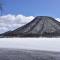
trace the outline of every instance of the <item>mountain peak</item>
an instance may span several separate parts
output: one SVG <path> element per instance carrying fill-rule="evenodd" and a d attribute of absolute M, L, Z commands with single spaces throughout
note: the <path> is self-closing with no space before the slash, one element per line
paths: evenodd
<path fill-rule="evenodd" d="M 32 21 L 21 27 L 20 27 L 17 29 L 11 32 L 3 34 L 5 36 L 15 36 L 18 37 L 16 36 L 21 37 L 31 37 L 44 36 L 49 36 L 47 37 L 54 36 L 60 36 L 60 23 L 58 21 L 51 17 L 47 16 L 36 16 L 38 17 L 34 17 L 36 18 L 32 20 Z"/>
<path fill-rule="evenodd" d="M 41 19 L 44 19 L 45 20 L 49 18 L 50 19 L 55 20 L 55 19 L 49 16 L 39 16 L 35 17 L 36 20 L 36 18 Z"/>

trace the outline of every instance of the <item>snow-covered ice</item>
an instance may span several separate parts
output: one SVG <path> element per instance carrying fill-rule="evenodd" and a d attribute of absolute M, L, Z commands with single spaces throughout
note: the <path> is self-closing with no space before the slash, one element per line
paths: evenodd
<path fill-rule="evenodd" d="M 55 51 L 60 51 L 60 38 L 0 38 L 0 48 L 13 48 L 26 49 L 31 49 L 42 50 Z"/>

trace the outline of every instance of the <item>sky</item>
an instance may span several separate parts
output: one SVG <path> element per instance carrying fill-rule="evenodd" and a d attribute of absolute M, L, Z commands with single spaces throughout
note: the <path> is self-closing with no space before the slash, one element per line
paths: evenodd
<path fill-rule="evenodd" d="M 10 30 L 14 30 L 26 24 L 34 19 L 34 17 L 32 16 L 25 16 L 20 14 L 18 15 L 7 14 L 9 15 L 0 16 L 0 33 L 3 33 Z"/>
<path fill-rule="evenodd" d="M 45 15 L 55 17 L 60 17 L 60 0 L 1 0 L 1 1 L 3 4 L 3 14 L 12 14 L 17 15 L 18 14 L 22 14 L 26 16 L 32 16 L 30 15 L 35 16 L 39 16 L 37 15 L 42 16 L 43 15 L 44 16 Z"/>
<path fill-rule="evenodd" d="M 0 33 L 3 33 L 7 31 L 17 29 L 17 28 L 22 26 L 22 25 L 26 24 L 32 20 L 37 16 L 49 16 L 53 17 L 60 22 L 60 0 L 0 0 L 0 3 L 2 3 L 2 9 L 3 7 L 2 11 L 3 12 L 1 17 L 0 15 Z M 0 11 L 1 12 L 1 8 Z M 1 13 L 0 14 L 1 16 Z"/>

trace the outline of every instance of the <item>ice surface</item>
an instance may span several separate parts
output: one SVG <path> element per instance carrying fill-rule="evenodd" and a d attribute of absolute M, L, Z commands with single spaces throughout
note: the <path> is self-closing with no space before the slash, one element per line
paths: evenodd
<path fill-rule="evenodd" d="M 60 38 L 0 38 L 0 48 L 13 48 L 24 49 L 28 49 L 31 50 L 29 49 L 39 50 L 43 50 L 56 51 L 60 51 Z"/>

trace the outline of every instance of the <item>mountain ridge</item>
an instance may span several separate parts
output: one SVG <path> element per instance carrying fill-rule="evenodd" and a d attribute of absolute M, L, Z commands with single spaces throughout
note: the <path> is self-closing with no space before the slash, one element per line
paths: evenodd
<path fill-rule="evenodd" d="M 59 22 L 53 18 L 48 16 L 36 16 L 38 17 L 34 17 L 36 18 L 34 19 L 30 22 L 25 25 L 14 30 L 7 33 L 4 33 L 1 35 L 5 36 L 9 36 L 22 37 L 38 37 L 42 36 L 46 37 L 59 36 L 60 36 L 60 22 Z"/>

